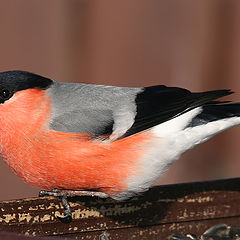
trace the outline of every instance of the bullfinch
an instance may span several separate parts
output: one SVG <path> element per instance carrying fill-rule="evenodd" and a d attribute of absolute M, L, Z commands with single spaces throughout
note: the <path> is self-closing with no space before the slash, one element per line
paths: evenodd
<path fill-rule="evenodd" d="M 218 90 L 203 92 L 192 92 L 182 88 L 160 85 L 141 88 L 133 88 L 88 84 L 59 82 L 25 71 L 8 71 L 0 73 L 0 152 L 3 159 L 16 175 L 29 184 L 44 189 L 39 194 L 61 197 L 65 210 L 65 216 L 61 218 L 70 221 L 71 217 L 71 210 L 67 201 L 67 197 L 85 195 L 104 197 L 110 197 L 117 200 L 123 200 L 148 190 L 154 183 L 181 154 L 217 134 L 240 123 L 240 103 L 231 103 L 217 100 L 233 92 L 229 90 Z"/>

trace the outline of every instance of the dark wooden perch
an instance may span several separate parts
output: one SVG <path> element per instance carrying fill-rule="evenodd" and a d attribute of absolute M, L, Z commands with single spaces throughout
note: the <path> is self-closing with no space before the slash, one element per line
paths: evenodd
<path fill-rule="evenodd" d="M 69 199 L 73 214 L 73 220 L 70 224 L 65 224 L 59 221 L 57 217 L 63 214 L 63 208 L 59 199 L 48 197 L 26 199 L 0 202 L 0 231 L 20 233 L 29 235 L 52 236 L 69 238 L 86 239 L 103 239 L 152 239 L 166 239 L 171 233 L 189 233 L 200 235 L 207 229 L 212 226 L 219 223 L 223 223 L 231 225 L 239 225 L 240 219 L 240 179 L 228 179 L 222 180 L 182 184 L 162 186 L 153 188 L 142 196 L 136 197 L 124 202 L 119 202 L 109 199 L 100 199 L 88 197 L 75 198 Z"/>

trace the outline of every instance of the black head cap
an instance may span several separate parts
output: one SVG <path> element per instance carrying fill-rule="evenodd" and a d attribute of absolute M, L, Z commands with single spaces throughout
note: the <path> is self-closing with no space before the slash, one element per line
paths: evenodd
<path fill-rule="evenodd" d="M 0 103 L 2 103 L 10 98 L 15 92 L 27 89 L 36 88 L 43 89 L 43 90 L 48 88 L 53 82 L 51 79 L 46 78 L 39 75 L 24 71 L 8 71 L 6 72 L 1 72 L 0 75 Z"/>

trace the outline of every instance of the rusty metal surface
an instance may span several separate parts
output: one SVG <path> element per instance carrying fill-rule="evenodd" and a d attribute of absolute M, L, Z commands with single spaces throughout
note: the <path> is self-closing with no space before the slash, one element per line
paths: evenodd
<path fill-rule="evenodd" d="M 136 197 L 124 202 L 119 202 L 109 199 L 104 200 L 90 197 L 73 198 L 70 203 L 73 213 L 73 221 L 68 224 L 61 223 L 56 217 L 63 214 L 63 208 L 59 199 L 49 197 L 0 202 L 0 231 L 15 232 L 30 235 L 53 236 L 60 236 L 69 238 L 86 239 L 98 239 L 101 234 L 106 230 L 109 235 L 109 239 L 147 239 L 149 236 L 152 239 L 163 239 L 174 232 L 199 234 L 211 226 L 217 223 L 224 223 L 238 226 L 240 218 L 240 210 L 239 206 L 240 198 L 240 179 L 227 179 L 223 180 L 163 186 L 153 188 L 142 196 Z"/>

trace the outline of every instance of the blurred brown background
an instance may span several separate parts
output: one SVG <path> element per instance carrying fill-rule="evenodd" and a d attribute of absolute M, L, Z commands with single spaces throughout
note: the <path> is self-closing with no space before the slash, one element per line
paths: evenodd
<path fill-rule="evenodd" d="M 199 1 L 185 0 L 180 1 L 176 0 L 90 0 L 43 0 L 39 1 L 25 0 L 12 0 L 8 1 L 0 0 L 0 71 L 19 69 L 31 71 L 61 81 L 77 81 L 81 82 L 127 86 L 144 86 L 156 84 L 164 84 L 183 87 L 196 91 L 224 88 L 230 88 L 240 93 L 240 1 L 235 0 L 203 0 Z M 223 133 L 206 143 L 186 153 L 168 172 L 159 182 L 161 184 L 239 176 L 240 164 L 240 128 L 234 128 Z M 26 185 L 13 174 L 4 163 L 0 160 L 0 200 L 13 199 L 32 196 L 36 196 L 39 189 Z M 231 99 L 240 101 L 240 94 L 234 94 Z"/>

